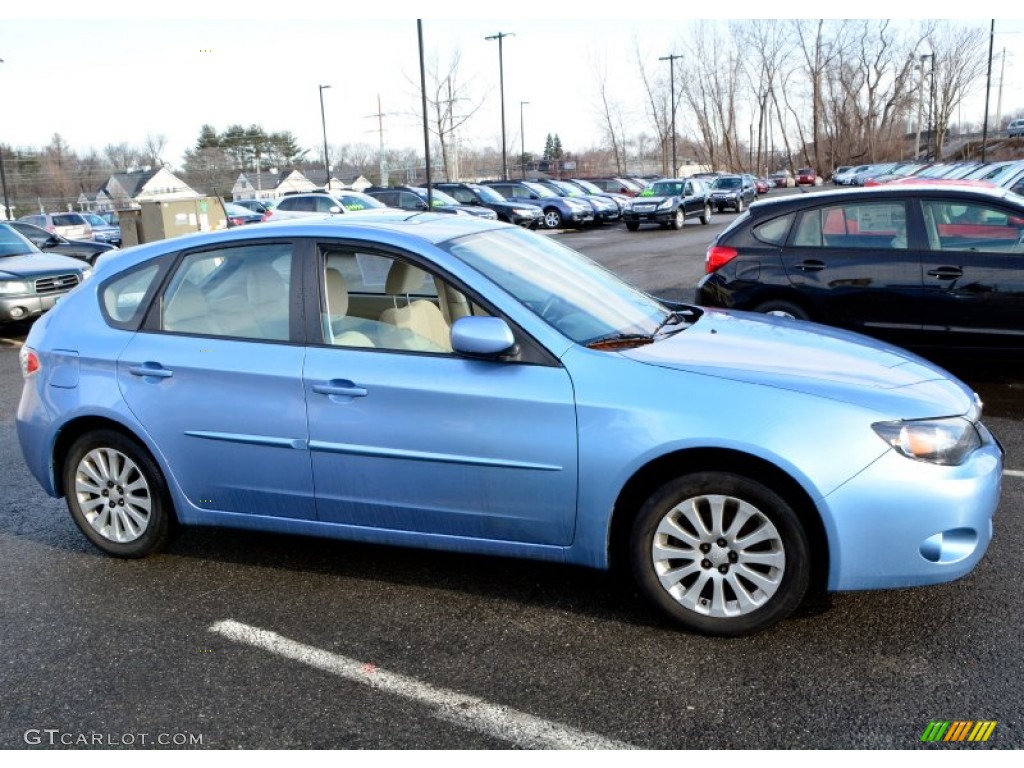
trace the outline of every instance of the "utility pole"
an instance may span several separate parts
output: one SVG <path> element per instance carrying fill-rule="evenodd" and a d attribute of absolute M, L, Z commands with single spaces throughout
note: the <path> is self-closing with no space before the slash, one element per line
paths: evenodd
<path fill-rule="evenodd" d="M 324 150 L 325 186 L 325 190 L 329 192 L 330 174 L 328 148 L 325 119 L 323 95 L 323 91 L 331 87 L 330 85 L 319 84 L 319 89 L 320 107 L 322 123 Z"/>
<path fill-rule="evenodd" d="M 520 159 L 521 173 L 521 179 L 525 180 L 525 169 L 526 165 L 525 152 L 525 135 L 524 130 L 523 107 L 531 103 L 527 101 L 520 101 L 521 135 L 521 155 Z"/>
<path fill-rule="evenodd" d="M 388 184 L 388 176 L 385 159 L 384 146 L 383 118 L 386 114 L 382 111 L 380 94 L 377 95 L 378 107 L 378 112 L 364 117 L 378 119 L 379 145 L 378 161 L 379 167 L 379 185 L 385 188 Z"/>
<path fill-rule="evenodd" d="M 680 55 L 671 54 L 664 57 L 659 57 L 659 61 L 669 61 L 670 65 L 671 116 L 671 129 L 672 135 L 671 139 L 672 149 L 672 169 L 670 176 L 675 177 L 678 172 L 677 156 L 676 151 L 676 108 L 674 78 L 674 61 L 683 57 Z"/>
<path fill-rule="evenodd" d="M 986 156 L 990 95 L 991 85 L 992 61 L 994 38 L 994 18 L 990 23 L 990 41 L 987 72 L 986 89 L 986 95 L 984 115 L 981 160 L 984 164 L 986 160 Z"/>
<path fill-rule="evenodd" d="M 3 156 L 2 145 L 0 145 L 0 190 L 2 188 L 4 212 L 4 219 L 7 220 L 11 218 L 8 194 L 6 184 L 6 178 L 4 168 L 4 160 Z M 4 59 L 0 59 L 0 63 L 4 63 Z"/>
<path fill-rule="evenodd" d="M 924 95 L 924 63 L 930 54 L 922 54 L 919 58 L 919 85 L 918 83 L 919 97 L 916 138 L 914 148 L 914 160 L 918 159 L 920 154 L 920 143 L 922 130 Z"/>
<path fill-rule="evenodd" d="M 485 40 L 497 40 L 499 53 L 499 76 L 501 108 L 502 150 L 502 165 L 503 171 L 502 180 L 508 180 L 506 136 L 505 106 L 503 79 L 503 53 L 502 42 L 504 37 L 514 36 L 514 33 L 508 33 L 500 32 L 493 35 L 485 37 Z"/>

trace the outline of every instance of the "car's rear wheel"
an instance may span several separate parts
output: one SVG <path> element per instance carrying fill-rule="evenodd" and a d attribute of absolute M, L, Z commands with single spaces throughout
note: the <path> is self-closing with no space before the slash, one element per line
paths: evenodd
<path fill-rule="evenodd" d="M 791 302 L 780 300 L 771 300 L 760 304 L 754 307 L 753 311 L 774 316 L 806 321 L 811 319 L 809 313 L 801 307 Z"/>
<path fill-rule="evenodd" d="M 791 506 L 771 489 L 748 477 L 725 472 L 699 472 L 675 479 L 660 488 L 645 502 L 634 523 L 630 544 L 631 562 L 635 578 L 643 593 L 672 620 L 692 631 L 721 636 L 738 636 L 761 630 L 793 613 L 807 593 L 810 577 L 810 551 L 805 531 Z"/>
<path fill-rule="evenodd" d="M 169 535 L 172 515 L 169 499 L 161 472 L 147 453 L 131 439 L 111 430 L 98 430 L 79 437 L 71 447 L 64 465 L 63 482 L 67 504 L 73 519 L 88 539 L 98 548 L 111 555 L 128 558 L 142 557 L 160 549 L 165 545 Z"/>
<path fill-rule="evenodd" d="M 544 210 L 544 223 L 547 228 L 555 229 L 561 227 L 563 219 L 561 213 L 555 208 L 549 208 Z"/>
<path fill-rule="evenodd" d="M 700 221 L 703 226 L 709 224 L 712 219 L 712 208 L 710 204 L 705 204 L 703 213 L 700 217 Z"/>
<path fill-rule="evenodd" d="M 683 229 L 685 222 L 685 215 L 683 209 L 677 209 L 671 223 L 672 228 L 675 230 L 679 230 Z"/>
<path fill-rule="evenodd" d="M 639 229 L 639 222 L 626 222 L 626 226 L 629 231 L 634 232 Z"/>

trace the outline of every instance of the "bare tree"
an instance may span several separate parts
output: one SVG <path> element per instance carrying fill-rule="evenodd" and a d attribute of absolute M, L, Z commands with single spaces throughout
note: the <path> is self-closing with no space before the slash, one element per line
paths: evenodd
<path fill-rule="evenodd" d="M 751 119 L 757 122 L 757 148 L 755 168 L 762 169 L 767 173 L 767 157 L 770 114 L 773 90 L 791 55 L 793 45 L 788 26 L 779 20 L 764 19 L 736 22 L 732 26 L 733 33 L 742 49 L 751 52 L 753 58 L 745 59 L 748 86 L 756 107 Z"/>
<path fill-rule="evenodd" d="M 593 64 L 594 72 L 598 86 L 598 94 L 601 102 L 600 111 L 606 140 L 610 145 L 614 162 L 616 175 L 625 173 L 626 164 L 625 151 L 625 135 L 623 115 L 621 104 L 610 99 L 608 90 L 607 73 L 606 65 L 602 62 Z"/>
<path fill-rule="evenodd" d="M 167 137 L 163 134 L 147 134 L 144 142 L 142 151 L 145 157 L 146 164 L 155 167 L 163 168 L 166 164 L 163 158 L 167 143 Z"/>
<path fill-rule="evenodd" d="M 442 170 L 446 180 L 453 180 L 457 174 L 457 133 L 479 110 L 484 102 L 482 98 L 478 100 L 471 95 L 471 81 L 463 82 L 460 68 L 461 52 L 456 48 L 449 57 L 447 64 L 441 66 L 436 53 L 431 64 L 426 67 L 426 78 L 428 122 L 430 132 L 437 136 L 442 164 Z"/>
<path fill-rule="evenodd" d="M 672 120 L 671 109 L 671 94 L 669 90 L 669 79 L 660 74 L 649 75 L 644 57 L 641 53 L 639 42 L 634 41 L 635 55 L 645 94 L 647 113 L 654 125 L 660 156 L 661 174 L 667 176 L 671 153 L 670 137 Z"/>
<path fill-rule="evenodd" d="M 952 27 L 947 22 L 936 28 L 928 39 L 932 49 L 932 74 L 935 99 L 933 118 L 936 146 L 936 160 L 942 157 L 944 138 L 954 111 L 973 86 L 985 75 L 987 60 L 987 33 L 981 28 Z"/>

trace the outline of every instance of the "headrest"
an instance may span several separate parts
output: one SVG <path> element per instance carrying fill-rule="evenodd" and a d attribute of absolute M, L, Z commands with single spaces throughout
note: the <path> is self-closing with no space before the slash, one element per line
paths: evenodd
<path fill-rule="evenodd" d="M 347 314 L 349 303 L 349 297 L 346 283 L 341 272 L 333 267 L 327 267 L 325 271 L 325 277 L 327 308 L 328 314 L 336 316 L 343 316 Z"/>
<path fill-rule="evenodd" d="M 268 265 L 264 264 L 250 271 L 247 280 L 247 292 L 250 305 L 258 305 L 273 302 L 287 301 L 287 286 L 277 271 Z"/>
<path fill-rule="evenodd" d="M 425 276 L 424 271 L 407 263 L 400 261 L 394 261 L 388 272 L 385 285 L 386 294 L 397 295 L 405 295 L 413 293 L 422 288 Z"/>

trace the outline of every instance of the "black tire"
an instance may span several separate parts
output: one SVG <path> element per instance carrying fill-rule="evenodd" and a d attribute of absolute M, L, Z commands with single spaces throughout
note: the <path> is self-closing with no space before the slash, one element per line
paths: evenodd
<path fill-rule="evenodd" d="M 807 321 L 811 320 L 810 315 L 801 307 L 793 303 L 782 300 L 770 300 L 762 303 L 754 307 L 753 311 L 766 314 L 798 320 Z"/>
<path fill-rule="evenodd" d="M 63 482 L 67 505 L 75 522 L 92 544 L 107 554 L 125 558 L 140 558 L 164 548 L 170 534 L 173 511 L 162 474 L 147 452 L 134 441 L 113 430 L 98 430 L 79 437 L 72 446 L 64 463 Z"/>
<path fill-rule="evenodd" d="M 639 228 L 639 222 L 626 222 L 626 228 L 631 232 L 636 232 Z"/>
<path fill-rule="evenodd" d="M 808 590 L 811 569 L 809 542 L 798 517 L 782 497 L 760 483 L 742 475 L 706 471 L 680 477 L 662 486 L 646 501 L 635 520 L 630 541 L 630 562 L 640 591 L 674 622 L 692 631 L 717 636 L 740 636 L 760 631 L 790 615 L 799 606 Z M 738 542 L 757 533 L 758 541 L 745 548 Z M 721 512 L 717 526 L 712 510 Z"/>
<path fill-rule="evenodd" d="M 560 212 L 557 208 L 549 208 L 544 210 L 544 223 L 546 228 L 553 229 L 561 228 L 563 222 L 563 218 Z"/>
<path fill-rule="evenodd" d="M 701 225 L 707 225 L 711 222 L 712 218 L 712 208 L 710 204 L 705 204 L 703 213 L 700 218 Z"/>
<path fill-rule="evenodd" d="M 745 205 L 744 201 L 741 196 L 737 201 L 736 209 L 737 213 L 742 213 L 745 209 Z"/>
<path fill-rule="evenodd" d="M 671 228 L 677 231 L 683 229 L 685 222 L 685 214 L 682 208 L 677 209 L 671 222 Z"/>

